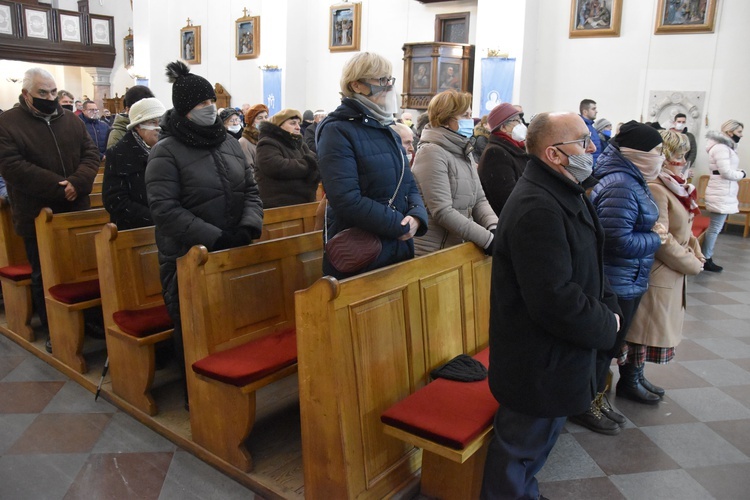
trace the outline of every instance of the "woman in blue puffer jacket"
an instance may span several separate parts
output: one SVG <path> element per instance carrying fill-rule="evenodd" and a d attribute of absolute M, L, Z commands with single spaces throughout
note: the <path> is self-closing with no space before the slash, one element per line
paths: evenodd
<path fill-rule="evenodd" d="M 599 392 L 604 391 L 608 369 L 612 358 L 619 356 L 623 341 L 640 301 L 648 286 L 649 276 L 655 253 L 667 236 L 666 228 L 657 223 L 659 212 L 646 182 L 657 179 L 664 160 L 662 152 L 662 136 L 652 127 L 633 121 L 623 124 L 618 133 L 598 160 L 594 173 L 600 183 L 592 189 L 591 198 L 605 232 L 604 271 L 618 297 L 618 301 L 623 313 L 622 324 L 614 347 L 610 352 L 599 353 L 597 363 Z M 632 364 L 620 365 L 620 379 L 617 385 L 617 395 L 648 404 L 656 404 L 661 398 L 654 392 L 660 389 L 651 385 L 643 376 L 643 368 L 638 369 Z"/>

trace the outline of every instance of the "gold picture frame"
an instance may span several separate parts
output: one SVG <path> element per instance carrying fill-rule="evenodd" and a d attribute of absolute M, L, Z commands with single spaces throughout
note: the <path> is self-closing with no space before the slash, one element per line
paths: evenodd
<path fill-rule="evenodd" d="M 235 33 L 235 47 L 236 57 L 238 60 L 251 59 L 259 57 L 261 44 L 260 29 L 260 16 L 248 16 L 246 15 L 236 20 Z"/>
<path fill-rule="evenodd" d="M 123 38 L 123 63 L 125 68 L 128 69 L 132 68 L 134 64 L 134 47 L 133 40 L 132 29 L 129 29 L 129 34 Z"/>
<path fill-rule="evenodd" d="M 590 37 L 619 37 L 621 24 L 622 10 L 622 0 L 571 0 L 571 6 L 569 38 Z"/>
<path fill-rule="evenodd" d="M 180 30 L 180 57 L 184 62 L 192 64 L 201 64 L 201 27 L 191 25 L 188 19 L 188 25 Z"/>
<path fill-rule="evenodd" d="M 655 34 L 713 33 L 714 30 L 717 0 L 707 0 L 705 3 L 701 2 L 696 2 L 690 3 L 685 1 L 679 2 L 664 0 L 659 0 L 657 10 L 657 17 L 655 30 Z"/>
<path fill-rule="evenodd" d="M 344 3 L 330 6 L 329 25 L 329 51 L 333 52 L 360 51 L 361 9 L 361 3 Z"/>

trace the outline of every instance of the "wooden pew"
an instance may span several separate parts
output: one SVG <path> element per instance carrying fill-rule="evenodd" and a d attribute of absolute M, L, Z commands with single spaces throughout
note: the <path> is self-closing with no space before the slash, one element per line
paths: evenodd
<path fill-rule="evenodd" d="M 95 178 L 92 188 L 92 192 L 89 196 L 90 198 L 91 208 L 98 208 L 103 207 L 102 193 L 103 177 L 103 173 L 98 173 Z"/>
<path fill-rule="evenodd" d="M 150 415 L 156 415 L 158 408 L 151 394 L 151 389 L 155 374 L 155 344 L 171 337 L 173 327 L 165 327 L 164 312 L 158 308 L 164 308 L 159 276 L 158 257 L 153 226 L 118 232 L 114 224 L 107 224 L 96 240 L 98 264 L 101 288 L 101 296 L 109 358 L 109 370 L 113 392 L 140 410 Z M 267 209 L 264 214 L 263 235 L 259 241 L 268 240 L 312 231 L 317 203 Z M 118 313 L 129 321 L 117 323 L 114 315 Z M 151 319 L 143 321 L 144 316 Z"/>
<path fill-rule="evenodd" d="M 341 281 L 326 276 L 306 290 L 297 292 L 295 297 L 305 493 L 307 498 L 382 498 L 393 494 L 415 478 L 421 463 L 421 452 L 411 445 L 384 434 L 380 416 L 385 410 L 426 384 L 430 370 L 463 353 L 473 354 L 488 344 L 489 301 L 491 262 L 474 244 L 466 243 L 451 248 Z"/>
<path fill-rule="evenodd" d="M 30 325 L 33 307 L 31 295 L 30 280 L 31 269 L 26 254 L 23 239 L 14 232 L 11 209 L 7 203 L 2 203 L 0 207 L 0 280 L 2 287 L 6 321 L 9 330 L 31 343 L 35 340 L 34 332 Z"/>
<path fill-rule="evenodd" d="M 706 208 L 705 203 L 705 193 L 709 179 L 710 179 L 710 175 L 701 175 L 699 179 L 696 187 L 697 195 L 697 201 L 699 208 L 704 209 Z"/>
<path fill-rule="evenodd" d="M 245 444 L 254 424 L 256 403 L 255 391 L 273 382 L 295 373 L 297 369 L 296 361 L 294 292 L 312 284 L 322 273 L 322 236 L 319 231 L 212 253 L 202 246 L 193 247 L 187 255 L 178 260 L 178 275 L 192 435 L 195 442 L 228 463 L 244 471 L 252 470 L 252 460 Z"/>
<path fill-rule="evenodd" d="M 155 373 L 155 344 L 171 337 L 173 328 L 163 301 L 154 226 L 122 231 L 118 231 L 114 223 L 107 223 L 96 237 L 96 253 L 99 272 L 102 305 L 109 363 L 109 370 L 113 392 L 140 410 L 150 415 L 157 414 L 157 406 L 150 393 Z"/>
<path fill-rule="evenodd" d="M 256 241 L 265 241 L 314 231 L 315 224 L 315 217 L 318 201 L 309 203 L 269 209 L 265 210 L 264 214 L 262 236 Z"/>
<path fill-rule="evenodd" d="M 54 357 L 79 373 L 84 373 L 88 370 L 82 353 L 84 336 L 84 325 L 83 310 L 101 305 L 94 237 L 109 220 L 109 214 L 102 208 L 83 211 L 55 214 L 48 208 L 44 208 L 35 220 L 50 335 Z"/>
<path fill-rule="evenodd" d="M 736 216 L 744 218 L 741 222 L 733 220 L 733 216 L 731 214 L 727 219 L 727 224 L 737 224 L 743 226 L 743 238 L 747 238 L 750 233 L 750 179 L 745 178 L 739 181 L 738 201 L 739 207 L 739 212 Z"/>

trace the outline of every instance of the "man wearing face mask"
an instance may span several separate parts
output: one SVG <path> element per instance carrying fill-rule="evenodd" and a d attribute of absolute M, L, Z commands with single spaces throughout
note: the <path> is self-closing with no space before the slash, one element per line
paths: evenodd
<path fill-rule="evenodd" d="M 145 179 L 149 206 L 154 223 L 160 266 L 160 274 L 165 302 L 175 327 L 173 337 L 176 359 L 184 363 L 176 267 L 176 260 L 183 255 L 194 245 L 205 245 L 210 252 L 249 244 L 261 235 L 263 210 L 257 186 L 238 141 L 228 136 L 224 125 L 218 118 L 213 87 L 206 79 L 192 73 L 184 63 L 177 61 L 167 65 L 167 75 L 172 85 L 172 107 L 160 121 L 163 138 L 152 148 L 146 169 Z"/>
<path fill-rule="evenodd" d="M 690 149 L 686 155 L 685 158 L 688 168 L 694 166 L 694 163 L 697 156 L 697 143 L 694 135 L 688 131 L 687 124 L 687 116 L 683 113 L 677 113 L 674 119 L 673 126 L 670 130 L 686 135 L 689 141 Z"/>
<path fill-rule="evenodd" d="M 74 114 L 63 110 L 56 99 L 58 93 L 54 77 L 48 72 L 40 68 L 30 68 L 24 75 L 20 105 L 0 115 L 0 171 L 7 184 L 10 196 L 15 232 L 24 239 L 27 256 L 32 268 L 31 281 L 32 299 L 43 326 L 47 324 L 43 289 L 34 221 L 42 207 L 49 207 L 56 213 L 85 210 L 90 208 L 89 196 L 99 165 L 99 151 L 89 135 L 82 120 Z"/>
<path fill-rule="evenodd" d="M 65 90 L 60 90 L 58 93 L 58 101 L 62 108 L 72 112 L 74 109 L 74 96 L 69 92 Z"/>
<path fill-rule="evenodd" d="M 493 436 L 488 449 L 481 495 L 485 499 L 541 499 L 535 474 L 542 468 L 562 429 L 567 416 L 583 412 L 594 398 L 596 385 L 595 352 L 613 347 L 619 325 L 619 307 L 602 271 L 604 234 L 594 208 L 588 200 L 581 182 L 589 176 L 594 148 L 587 127 L 580 117 L 572 113 L 539 113 L 530 124 L 526 144 L 530 157 L 523 174 L 507 201 L 497 226 L 493 257 L 490 305 L 490 342 L 489 387 L 500 405 L 495 417 Z"/>
<path fill-rule="evenodd" d="M 597 387 L 598 395 L 587 412 L 571 420 L 597 432 L 613 435 L 619 433 L 619 427 L 625 424 L 624 417 L 612 409 L 604 394 L 607 376 L 611 360 L 619 355 L 623 342 L 642 297 L 647 290 L 650 272 L 657 251 L 668 235 L 666 228 L 658 222 L 659 211 L 647 183 L 657 179 L 665 159 L 662 150 L 662 137 L 657 130 L 645 124 L 630 121 L 622 125 L 599 160 L 594 173 L 599 182 L 591 191 L 591 201 L 595 206 L 606 235 L 604 251 L 604 271 L 613 289 L 618 296 L 618 303 L 622 311 L 622 326 L 613 349 L 599 351 L 597 355 Z M 620 378 L 617 384 L 617 396 L 631 399 L 644 404 L 657 404 L 660 400 L 655 387 L 644 378 L 643 367 L 627 364 L 619 366 Z"/>
<path fill-rule="evenodd" d="M 520 120 L 520 114 L 515 106 L 508 103 L 503 103 L 493 108 L 488 117 L 488 127 L 491 131 L 489 142 L 479 162 L 478 173 L 488 200 L 493 209 L 498 216 L 515 186 L 517 182 L 521 177 L 529 159 L 525 146 L 526 128 Z"/>

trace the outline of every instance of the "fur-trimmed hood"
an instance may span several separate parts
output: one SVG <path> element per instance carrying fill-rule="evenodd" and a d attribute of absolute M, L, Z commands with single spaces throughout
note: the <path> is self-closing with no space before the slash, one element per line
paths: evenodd
<path fill-rule="evenodd" d="M 738 145 L 723 133 L 718 131 L 714 131 L 710 130 L 706 134 L 707 141 L 706 148 L 707 153 L 711 148 L 717 144 L 722 144 L 727 146 L 734 151 Z"/>

